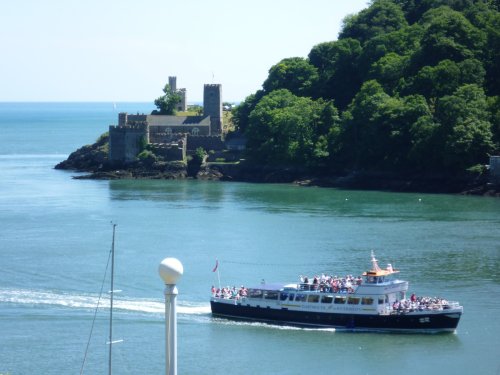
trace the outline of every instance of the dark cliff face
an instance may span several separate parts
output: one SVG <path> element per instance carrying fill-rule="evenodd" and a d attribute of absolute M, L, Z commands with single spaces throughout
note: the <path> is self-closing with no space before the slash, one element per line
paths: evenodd
<path fill-rule="evenodd" d="M 55 169 L 60 169 L 80 171 L 87 172 L 93 172 L 101 168 L 108 163 L 108 156 L 107 152 L 100 149 L 93 147 L 96 145 L 88 145 L 82 147 L 70 154 L 70 156 L 65 160 L 59 163 L 55 167 Z"/>
<path fill-rule="evenodd" d="M 59 163 L 55 167 L 55 169 L 74 170 L 84 172 L 94 172 L 102 168 L 109 163 L 108 155 L 109 135 L 105 134 L 99 138 L 97 142 L 91 145 L 86 145 L 71 153 L 67 159 Z"/>
<path fill-rule="evenodd" d="M 96 143 L 82 147 L 70 154 L 68 158 L 55 166 L 55 169 L 70 170 L 81 172 L 88 172 L 88 175 L 75 177 L 81 179 L 116 179 L 133 178 L 156 179 L 181 179 L 187 177 L 187 173 L 186 164 L 182 162 L 158 162 L 151 159 L 138 160 L 130 163 L 110 162 L 108 155 L 109 139 L 107 135 L 102 135 Z"/>

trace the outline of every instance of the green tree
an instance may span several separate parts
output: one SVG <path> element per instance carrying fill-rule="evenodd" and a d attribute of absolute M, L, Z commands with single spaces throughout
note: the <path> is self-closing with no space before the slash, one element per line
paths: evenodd
<path fill-rule="evenodd" d="M 321 101 L 315 101 L 309 98 L 296 96 L 286 89 L 274 90 L 262 98 L 251 113 L 249 117 L 249 123 L 246 133 L 248 139 L 247 147 L 250 158 L 261 163 L 284 165 L 315 165 L 327 157 L 325 139 L 317 130 L 322 126 L 327 122 L 334 123 L 336 119 L 330 118 L 330 114 L 334 116 L 335 110 L 331 108 L 326 110 L 325 107 L 332 104 Z"/>
<path fill-rule="evenodd" d="M 339 35 L 339 39 L 350 38 L 359 40 L 362 44 L 375 36 L 401 29 L 408 25 L 403 12 L 400 7 L 390 0 L 374 0 L 370 6 L 357 14 L 345 18 L 342 29 Z"/>
<path fill-rule="evenodd" d="M 154 103 L 158 110 L 154 113 L 162 115 L 175 115 L 176 109 L 177 104 L 181 102 L 181 96 L 177 92 L 173 92 L 168 84 L 163 88 L 164 95 L 159 97 L 160 98 L 155 99 Z"/>
<path fill-rule="evenodd" d="M 373 78 L 369 71 L 373 69 L 373 64 L 377 63 L 382 58 L 391 53 L 395 54 L 406 60 L 418 50 L 420 45 L 420 40 L 424 30 L 420 24 L 415 24 L 392 32 L 375 36 L 367 41 L 363 47 L 363 51 L 359 59 L 359 68 L 361 77 L 365 80 Z M 405 68 L 404 74 L 407 73 Z"/>
<path fill-rule="evenodd" d="M 428 99 L 435 99 L 447 95 L 453 94 L 457 88 L 465 84 L 475 84 L 481 87 L 484 83 L 485 71 L 481 62 L 475 59 L 467 59 L 458 63 L 447 59 L 441 61 L 435 66 L 424 66 L 414 77 L 410 77 L 403 92 L 412 93 L 416 93 L 424 95 Z"/>
<path fill-rule="evenodd" d="M 487 39 L 487 47 L 485 52 L 486 56 L 485 60 L 486 78 L 486 88 L 489 96 L 500 95 L 500 14 L 498 10 L 492 11 L 485 15 L 485 27 Z"/>
<path fill-rule="evenodd" d="M 435 65 L 442 60 L 447 59 L 457 62 L 470 58 L 481 58 L 485 46 L 486 36 L 482 31 L 473 26 L 462 13 L 453 10 L 446 6 L 443 6 L 438 8 L 429 10 L 420 21 L 425 30 L 421 40 L 421 48 L 414 57 L 414 63 L 418 66 Z"/>
<path fill-rule="evenodd" d="M 495 150 L 498 154 L 500 151 L 500 96 L 497 96 L 488 98 L 488 103 L 489 111 L 491 114 L 491 119 L 490 121 L 492 125 L 491 131 L 492 129 L 493 140 L 495 143 Z"/>
<path fill-rule="evenodd" d="M 391 128 L 390 119 L 387 114 L 395 109 L 399 103 L 385 93 L 381 85 L 375 79 L 364 83 L 347 110 L 344 112 L 342 122 L 342 133 L 340 139 L 342 143 L 341 153 L 345 160 L 351 167 L 370 169 L 383 167 L 385 156 L 389 148 Z"/>
<path fill-rule="evenodd" d="M 265 94 L 263 90 L 259 90 L 254 94 L 250 95 L 242 102 L 232 110 L 232 119 L 236 129 L 244 134 L 248 126 L 249 116 L 253 110 L 260 100 Z"/>
<path fill-rule="evenodd" d="M 408 158 L 415 170 L 420 171 L 438 171 L 442 166 L 442 143 L 440 137 L 440 125 L 436 123 L 433 116 L 420 116 L 410 127 L 411 146 L 408 152 Z"/>
<path fill-rule="evenodd" d="M 280 89 L 286 89 L 298 96 L 311 96 L 313 87 L 315 87 L 318 79 L 318 73 L 316 68 L 305 59 L 300 57 L 285 58 L 270 68 L 268 77 L 263 84 L 263 87 L 266 93 Z"/>
<path fill-rule="evenodd" d="M 333 42 L 322 43 L 312 48 L 309 54 L 309 62 L 318 69 L 319 75 L 319 79 L 314 96 L 315 98 L 320 97 L 334 100 L 336 106 L 341 110 L 345 109 L 361 86 L 362 81 L 358 67 L 358 61 L 362 51 L 360 42 L 354 39 L 349 38 Z"/>
<path fill-rule="evenodd" d="M 344 158 L 344 162 L 354 168 L 385 170 L 399 170 L 403 168 L 407 170 L 425 164 L 418 159 L 420 150 L 429 149 L 431 145 L 428 141 L 432 134 L 424 133 L 423 125 L 432 124 L 432 113 L 424 97 L 415 95 L 399 98 L 388 95 L 377 81 L 373 80 L 365 83 L 343 116 L 341 133 L 338 138 L 341 143 L 340 156 Z M 416 141 L 415 136 L 422 137 Z M 418 141 L 418 147 L 414 144 Z M 420 124 L 415 128 L 415 124 Z"/>
<path fill-rule="evenodd" d="M 443 160 L 445 165 L 450 168 L 458 170 L 463 170 L 473 165 L 480 163 L 486 163 L 488 154 L 494 149 L 492 137 L 490 118 L 490 114 L 484 90 L 476 85 L 470 84 L 459 87 L 453 95 L 446 96 L 440 99 L 437 107 L 436 116 L 440 122 L 442 127 L 444 143 L 444 151 Z"/>
<path fill-rule="evenodd" d="M 402 56 L 392 52 L 390 52 L 372 65 L 369 74 L 369 78 L 377 80 L 387 92 L 394 93 L 404 75 L 409 59 L 407 56 Z"/>

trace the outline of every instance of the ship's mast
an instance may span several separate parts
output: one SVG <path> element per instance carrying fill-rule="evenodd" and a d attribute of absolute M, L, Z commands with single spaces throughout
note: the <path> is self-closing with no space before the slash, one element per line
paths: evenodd
<path fill-rule="evenodd" d="M 381 270 L 378 264 L 378 260 L 375 257 L 374 251 L 372 249 L 371 254 L 372 270 L 375 271 L 381 271 Z"/>
<path fill-rule="evenodd" d="M 115 236 L 115 232 L 116 224 L 113 223 L 113 232 L 111 252 L 111 265 L 110 298 L 110 305 L 109 328 L 109 360 L 108 371 L 109 375 L 113 374 L 112 373 L 112 346 L 113 342 L 112 340 L 113 320 L 113 312 L 114 278 L 114 254 Z"/>

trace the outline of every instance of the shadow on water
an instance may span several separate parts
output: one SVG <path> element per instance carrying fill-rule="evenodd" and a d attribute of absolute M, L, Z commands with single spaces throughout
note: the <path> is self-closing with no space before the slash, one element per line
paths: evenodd
<path fill-rule="evenodd" d="M 188 202 L 192 201 L 197 202 L 202 202 L 208 207 L 213 207 L 226 199 L 225 194 L 225 184 L 215 183 L 208 181 L 176 180 L 113 180 L 109 181 L 110 197 L 113 200 L 129 200 L 163 202 L 170 203 Z"/>
<path fill-rule="evenodd" d="M 500 209 L 500 201 L 496 199 L 447 195 L 420 194 L 414 193 L 390 193 L 374 191 L 359 191 L 328 188 L 306 188 L 293 185 L 273 184 L 259 184 L 189 180 L 111 180 L 109 184 L 111 200 L 138 200 L 162 202 L 184 202 L 188 201 L 202 202 L 209 207 L 216 207 L 218 203 L 228 202 L 233 204 L 244 203 L 247 210 L 264 211 L 270 213 L 295 213 L 303 215 L 377 218 L 398 221 L 458 221 L 498 220 L 497 213 Z"/>

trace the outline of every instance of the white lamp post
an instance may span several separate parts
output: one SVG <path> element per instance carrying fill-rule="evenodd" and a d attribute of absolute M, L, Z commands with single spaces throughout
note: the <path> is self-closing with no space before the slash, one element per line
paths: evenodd
<path fill-rule="evenodd" d="M 177 375 L 177 324 L 176 299 L 178 292 L 176 285 L 177 280 L 183 275 L 183 267 L 180 261 L 175 258 L 166 258 L 159 264 L 159 273 L 165 284 L 165 288 L 164 292 L 165 296 L 165 308 L 166 330 L 166 375 Z"/>

